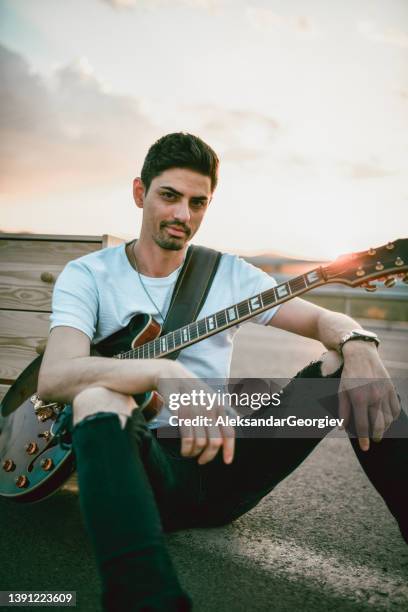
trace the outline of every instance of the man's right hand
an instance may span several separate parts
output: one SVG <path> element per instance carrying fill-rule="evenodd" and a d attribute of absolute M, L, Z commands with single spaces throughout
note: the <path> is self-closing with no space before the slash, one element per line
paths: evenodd
<path fill-rule="evenodd" d="M 223 461 L 228 465 L 233 461 L 235 446 L 235 431 L 232 426 L 215 424 L 219 416 L 226 418 L 226 407 L 216 402 L 209 411 L 205 404 L 193 405 L 192 401 L 188 405 L 182 405 L 172 413 L 179 418 L 179 430 L 181 438 L 181 455 L 185 457 L 199 457 L 197 462 L 201 465 L 213 460 L 222 446 Z M 162 373 L 157 382 L 157 391 L 161 394 L 168 406 L 170 394 L 178 394 L 178 398 L 183 394 L 192 398 L 201 391 L 214 397 L 214 391 L 205 383 L 177 362 L 167 361 Z M 186 419 L 192 419 L 196 417 L 203 417 L 197 420 L 204 424 L 194 426 L 186 423 Z"/>

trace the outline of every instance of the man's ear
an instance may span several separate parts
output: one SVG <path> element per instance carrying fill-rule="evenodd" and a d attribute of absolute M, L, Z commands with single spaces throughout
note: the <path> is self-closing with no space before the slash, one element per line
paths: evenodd
<path fill-rule="evenodd" d="M 143 208 L 144 202 L 145 189 L 142 181 L 140 177 L 138 177 L 134 179 L 133 184 L 133 194 L 134 200 L 136 204 L 139 208 Z"/>

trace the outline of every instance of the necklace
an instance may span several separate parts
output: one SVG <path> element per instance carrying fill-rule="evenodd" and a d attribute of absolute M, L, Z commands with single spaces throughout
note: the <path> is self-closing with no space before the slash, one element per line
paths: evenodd
<path fill-rule="evenodd" d="M 136 243 L 136 239 L 130 244 L 132 244 L 131 248 L 132 264 L 138 275 L 139 280 L 141 284 L 146 295 L 151 303 L 157 311 L 157 312 L 160 316 L 163 324 L 164 324 L 165 319 L 161 311 L 158 307 L 156 303 L 153 299 L 146 287 L 143 281 L 137 265 L 136 259 L 134 251 L 134 247 Z"/>

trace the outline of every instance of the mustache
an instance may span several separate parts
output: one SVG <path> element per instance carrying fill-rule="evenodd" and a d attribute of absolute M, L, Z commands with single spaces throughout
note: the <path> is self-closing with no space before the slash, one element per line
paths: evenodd
<path fill-rule="evenodd" d="M 160 224 L 160 229 L 164 229 L 166 227 L 174 227 L 183 231 L 184 231 L 187 236 L 190 236 L 191 232 L 191 230 L 188 226 L 183 223 L 179 222 L 168 222 L 162 221 Z"/>

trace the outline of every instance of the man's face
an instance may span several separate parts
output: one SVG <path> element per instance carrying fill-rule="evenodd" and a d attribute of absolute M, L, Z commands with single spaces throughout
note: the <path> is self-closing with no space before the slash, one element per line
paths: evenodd
<path fill-rule="evenodd" d="M 189 169 L 181 168 L 171 168 L 154 178 L 146 195 L 140 179 L 135 179 L 134 186 L 134 195 L 137 206 L 143 207 L 142 233 L 151 238 L 161 248 L 169 250 L 180 250 L 195 234 L 199 228 L 211 198 L 211 181 L 209 177 Z"/>

